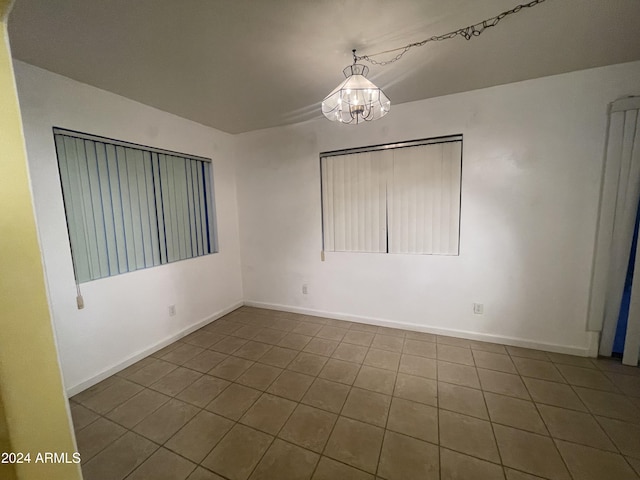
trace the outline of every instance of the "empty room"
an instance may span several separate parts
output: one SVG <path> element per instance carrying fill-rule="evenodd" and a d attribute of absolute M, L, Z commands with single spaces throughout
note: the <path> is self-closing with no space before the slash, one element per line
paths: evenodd
<path fill-rule="evenodd" d="M 638 243 L 640 190 L 640 2 L 636 0 L 261 0 L 0 0 L 0 309 L 0 479 L 19 480 L 640 480 L 640 291 Z"/>

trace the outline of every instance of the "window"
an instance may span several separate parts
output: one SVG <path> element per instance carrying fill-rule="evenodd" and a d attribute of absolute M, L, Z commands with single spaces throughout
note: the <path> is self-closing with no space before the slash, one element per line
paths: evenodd
<path fill-rule="evenodd" d="M 320 155 L 321 160 L 323 236 L 323 250 L 332 251 L 459 255 L 460 197 L 462 153 L 462 135 L 434 139 L 324 153 Z"/>
<path fill-rule="evenodd" d="M 217 252 L 211 164 L 209 160 L 55 128 L 54 135 L 76 281 L 79 283 Z"/>

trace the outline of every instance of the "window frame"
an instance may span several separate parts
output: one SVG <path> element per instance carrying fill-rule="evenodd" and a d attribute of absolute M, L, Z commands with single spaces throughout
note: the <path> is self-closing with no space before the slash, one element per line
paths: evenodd
<path fill-rule="evenodd" d="M 320 189 L 320 200 L 321 214 L 320 219 L 321 225 L 322 251 L 323 255 L 326 253 L 369 254 L 417 255 L 460 256 L 461 240 L 462 196 L 462 188 L 464 152 L 464 143 L 463 134 L 448 135 L 381 144 L 327 151 L 319 153 Z M 345 251 L 325 250 L 325 203 L 323 181 L 323 158 L 342 156 L 351 154 L 407 148 L 436 144 L 460 142 L 460 165 L 458 211 L 458 222 L 457 253 L 453 254 L 431 253 L 398 253 L 389 251 L 389 233 L 388 198 L 387 199 L 386 251 L 382 252 L 372 252 L 349 250 Z"/>
<path fill-rule="evenodd" d="M 140 270 L 157 267 L 185 260 L 189 260 L 214 254 L 219 252 L 217 216 L 213 161 L 209 158 L 166 149 L 159 148 L 107 137 L 54 126 L 52 130 L 58 176 L 68 241 L 76 284 L 82 284 L 134 272 Z M 58 136 L 68 137 L 76 141 L 89 141 L 115 149 L 122 148 L 137 152 L 145 163 L 148 155 L 151 163 L 157 161 L 160 167 L 160 156 L 165 155 L 164 162 L 167 166 L 171 163 L 173 156 L 185 160 L 185 169 L 194 168 L 187 163 L 193 161 L 206 163 L 207 179 L 201 178 L 203 185 L 198 184 L 198 195 L 202 195 L 200 209 L 205 208 L 206 229 L 201 229 L 202 241 L 207 238 L 207 249 L 203 243 L 202 248 L 203 253 L 199 254 L 191 249 L 191 256 L 169 260 L 167 245 L 158 245 L 159 262 L 155 265 L 155 260 L 149 265 L 131 267 L 129 262 L 125 271 L 119 266 L 115 272 L 109 265 L 109 274 L 97 276 L 89 274 L 89 278 L 80 280 L 78 273 L 77 259 L 74 254 L 68 209 L 66 201 L 65 188 L 62 171 L 62 166 L 58 149 Z M 156 224 L 157 228 L 150 230 L 151 235 L 156 235 L 164 237 L 165 232 L 160 233 L 160 213 L 155 205 L 154 212 L 148 211 L 149 222 Z M 161 228 L 166 231 L 164 209 Z M 154 203 L 163 202 L 162 198 L 155 200 L 156 192 L 153 191 Z M 195 201 L 194 191 L 191 198 L 187 198 L 187 205 L 190 201 Z M 128 154 L 124 161 L 129 171 Z M 112 196 L 113 190 L 109 184 L 108 194 Z M 172 171 L 170 179 L 175 180 L 175 173 Z M 130 181 L 130 174 L 128 170 L 125 177 Z M 113 179 L 108 177 L 106 182 L 110 183 Z M 108 256 L 114 254 L 107 249 Z M 116 252 L 115 263 L 119 262 Z M 191 228 L 191 221 L 187 218 L 188 224 Z M 106 213 L 102 209 L 101 216 Z M 160 172 L 158 178 L 163 178 Z M 184 188 L 188 190 L 186 183 Z M 155 177 L 151 180 L 155 182 Z M 78 206 L 74 205 L 72 209 Z"/>

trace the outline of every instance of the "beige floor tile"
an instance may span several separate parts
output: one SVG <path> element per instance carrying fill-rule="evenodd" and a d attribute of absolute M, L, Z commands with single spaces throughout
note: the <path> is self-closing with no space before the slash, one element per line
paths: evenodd
<path fill-rule="evenodd" d="M 197 467 L 187 479 L 188 480 L 225 480 L 224 478 L 217 475 L 201 467 Z"/>
<path fill-rule="evenodd" d="M 134 373 L 128 376 L 128 379 L 134 382 L 148 387 L 173 370 L 177 368 L 177 365 L 154 358 L 153 362 L 138 370 Z"/>
<path fill-rule="evenodd" d="M 530 399 L 529 395 L 521 378 L 517 375 L 515 375 L 478 368 L 477 370 L 481 386 L 484 391 L 495 393 L 526 399 Z"/>
<path fill-rule="evenodd" d="M 640 409 L 633 404 L 627 397 L 619 394 L 579 387 L 575 387 L 574 389 L 591 413 L 607 417 L 628 421 L 635 423 L 640 423 Z"/>
<path fill-rule="evenodd" d="M 441 335 L 437 335 L 436 340 L 438 344 L 454 346 L 458 347 L 469 348 L 471 344 L 470 340 L 454 337 Z"/>
<path fill-rule="evenodd" d="M 391 401 L 391 396 L 357 388 L 352 388 L 342 409 L 341 415 L 354 419 L 373 424 L 381 427 L 385 427 Z"/>
<path fill-rule="evenodd" d="M 156 444 L 132 432 L 127 432 L 122 436 L 89 461 L 82 464 L 82 469 L 84 480 L 121 480 L 147 459 L 158 447 Z"/>
<path fill-rule="evenodd" d="M 482 480 L 504 480 L 504 475 L 503 468 L 499 465 L 462 454 L 445 448 L 440 448 L 441 474 L 440 480 L 461 480 L 465 479 Z"/>
<path fill-rule="evenodd" d="M 304 352 L 320 355 L 330 357 L 340 343 L 338 341 L 314 337 L 303 349 Z"/>
<path fill-rule="evenodd" d="M 625 455 L 640 459 L 640 425 L 630 423 L 603 417 L 597 417 L 598 421 L 608 435 L 613 441 L 618 449 Z"/>
<path fill-rule="evenodd" d="M 193 345 L 203 348 L 208 348 L 219 341 L 220 341 L 226 337 L 220 334 L 216 334 L 205 330 L 199 330 L 181 339 L 182 342 Z"/>
<path fill-rule="evenodd" d="M 467 387 L 442 382 L 438 382 L 438 404 L 439 408 L 456 412 L 488 420 L 489 418 L 485 403 L 485 400 L 482 391 Z"/>
<path fill-rule="evenodd" d="M 361 323 L 357 323 L 353 322 L 349 328 L 351 330 L 359 331 L 376 334 L 378 330 L 378 326 L 372 325 Z"/>
<path fill-rule="evenodd" d="M 407 331 L 405 337 L 407 339 L 412 340 L 416 340 L 424 342 L 436 343 L 436 335 L 424 332 Z"/>
<path fill-rule="evenodd" d="M 254 362 L 233 356 L 230 356 L 221 362 L 208 372 L 211 375 L 231 381 L 235 380 L 254 364 Z"/>
<path fill-rule="evenodd" d="M 374 333 L 358 331 L 356 330 L 351 330 L 346 333 L 342 340 L 343 343 L 358 345 L 366 347 L 370 346 L 372 342 L 374 337 Z"/>
<path fill-rule="evenodd" d="M 365 357 L 364 364 L 378 368 L 382 368 L 388 370 L 397 371 L 399 365 L 400 355 L 399 353 L 388 351 L 371 348 Z"/>
<path fill-rule="evenodd" d="M 335 413 L 340 412 L 348 394 L 350 387 L 346 385 L 318 378 L 313 383 L 301 401 L 303 403 Z"/>
<path fill-rule="evenodd" d="M 232 354 L 249 341 L 248 340 L 236 337 L 227 337 L 222 340 L 216 343 L 210 347 L 210 349 L 219 352 L 227 354 Z"/>
<path fill-rule="evenodd" d="M 127 428 L 132 428 L 147 416 L 152 413 L 165 403 L 171 398 L 154 390 L 145 389 L 107 414 L 106 417 Z"/>
<path fill-rule="evenodd" d="M 394 392 L 394 396 L 434 406 L 437 406 L 437 382 L 434 380 L 399 373 L 397 376 L 396 384 Z"/>
<path fill-rule="evenodd" d="M 518 373 L 509 355 L 482 351 L 472 350 L 475 363 L 477 367 L 509 373 Z"/>
<path fill-rule="evenodd" d="M 267 390 L 267 392 L 295 401 L 300 401 L 314 380 L 311 376 L 289 370 L 285 370 L 280 375 L 270 386 Z"/>
<path fill-rule="evenodd" d="M 404 338 L 407 332 L 404 330 L 396 328 L 384 327 L 381 326 L 377 328 L 376 334 L 400 337 Z"/>
<path fill-rule="evenodd" d="M 74 428 L 76 432 L 85 427 L 99 418 L 99 415 L 83 406 L 74 402 L 70 402 L 70 410 L 72 417 Z"/>
<path fill-rule="evenodd" d="M 273 437 L 257 430 L 241 425 L 237 423 L 218 444 L 201 464 L 207 468 L 231 480 L 246 480 L 272 443 Z"/>
<path fill-rule="evenodd" d="M 233 426 L 233 422 L 225 418 L 206 411 L 201 411 L 181 429 L 166 442 L 165 446 L 192 461 L 197 463 L 201 462 L 220 440 Z"/>
<path fill-rule="evenodd" d="M 561 364 L 570 365 L 587 368 L 596 368 L 596 366 L 592 359 L 588 358 L 571 355 L 549 352 L 547 352 L 547 355 L 551 361 L 557 364 Z"/>
<path fill-rule="evenodd" d="M 329 412 L 305 405 L 299 404 L 289 418 L 280 432 L 278 436 L 283 439 L 319 453 L 322 452 L 337 419 L 337 415 Z"/>
<path fill-rule="evenodd" d="M 203 375 L 203 376 L 177 395 L 176 398 L 199 407 L 203 408 L 209 403 L 226 388 L 230 385 L 229 381 L 207 375 Z"/>
<path fill-rule="evenodd" d="M 192 345 L 185 344 L 181 344 L 181 345 L 161 357 L 165 361 L 179 365 L 183 364 L 200 353 L 201 353 L 205 350 L 203 348 Z"/>
<path fill-rule="evenodd" d="M 325 379 L 350 385 L 354 382 L 360 368 L 359 364 L 344 361 L 331 358 L 326 364 L 318 376 Z"/>
<path fill-rule="evenodd" d="M 316 337 L 330 340 L 340 342 L 346 334 L 349 331 L 345 328 L 336 327 L 327 325 L 321 328 L 316 335 Z"/>
<path fill-rule="evenodd" d="M 439 419 L 440 445 L 447 448 L 493 462 L 500 462 L 500 458 L 494 437 L 491 424 L 487 421 L 448 411 L 439 410 Z"/>
<path fill-rule="evenodd" d="M 239 420 L 241 417 L 261 395 L 260 391 L 238 384 L 232 384 L 220 394 L 210 403 L 206 406 L 206 410 L 210 411 L 234 420 Z"/>
<path fill-rule="evenodd" d="M 626 457 L 627 460 L 630 465 L 634 468 L 636 472 L 640 479 L 640 459 L 632 457 Z"/>
<path fill-rule="evenodd" d="M 300 352 L 294 360 L 289 364 L 287 368 L 294 371 L 314 376 L 317 376 L 324 366 L 328 359 L 327 357 L 315 354 L 304 352 Z"/>
<path fill-rule="evenodd" d="M 570 476 L 551 438 L 500 425 L 494 425 L 494 431 L 502 459 L 502 465 L 553 480 L 569 480 Z"/>
<path fill-rule="evenodd" d="M 556 442 L 560 452 L 570 471 L 574 478 L 582 480 L 600 480 L 604 479 L 627 480 L 638 480 L 638 477 L 633 470 L 621 455 L 585 446 L 559 440 Z"/>
<path fill-rule="evenodd" d="M 237 383 L 260 390 L 266 390 L 273 381 L 282 373 L 282 369 L 268 365 L 257 363 L 255 363 L 240 376 L 236 379 Z"/>
<path fill-rule="evenodd" d="M 160 448 L 154 453 L 127 478 L 129 480 L 146 480 L 150 479 L 159 480 L 185 480 L 190 473 L 197 468 L 195 464 L 172 452 L 164 448 Z"/>
<path fill-rule="evenodd" d="M 462 364 L 470 366 L 474 366 L 474 360 L 470 349 L 451 345 L 438 343 L 437 346 L 437 359 L 443 361 L 454 363 Z"/>
<path fill-rule="evenodd" d="M 337 359 L 360 364 L 362 363 L 369 348 L 362 346 L 345 343 L 340 343 L 332 355 L 332 357 Z"/>
<path fill-rule="evenodd" d="M 283 368 L 290 364 L 293 360 L 299 353 L 295 350 L 274 346 L 274 347 L 257 360 L 258 362 L 276 367 Z"/>
<path fill-rule="evenodd" d="M 311 341 L 313 337 L 306 335 L 297 334 L 293 333 L 288 333 L 278 344 L 279 346 L 296 350 L 301 350 Z"/>
<path fill-rule="evenodd" d="M 134 431 L 144 436 L 157 443 L 162 444 L 174 434 L 198 413 L 199 409 L 189 404 L 175 399 L 171 399 L 157 410 L 146 417 L 133 428 Z"/>
<path fill-rule="evenodd" d="M 439 450 L 437 446 L 403 435 L 386 430 L 379 463 L 378 474 L 389 480 L 436 480 L 440 479 L 439 458 Z"/>
<path fill-rule="evenodd" d="M 545 435 L 549 434 L 536 407 L 532 402 L 502 395 L 485 392 L 484 394 L 491 421 L 497 423 Z"/>
<path fill-rule="evenodd" d="M 543 380 L 523 377 L 523 380 L 533 400 L 537 403 L 547 404 L 580 411 L 587 411 L 586 407 L 574 391 L 569 385 Z"/>
<path fill-rule="evenodd" d="M 540 477 L 532 475 L 522 472 L 508 468 L 505 468 L 506 478 L 508 480 L 545 480 Z"/>
<path fill-rule="evenodd" d="M 249 409 L 240 420 L 241 423 L 272 435 L 276 435 L 285 423 L 295 408 L 297 403 L 283 398 L 268 394 L 263 394 Z"/>
<path fill-rule="evenodd" d="M 631 375 L 615 373 L 605 372 L 605 374 L 618 388 L 624 394 L 629 396 L 640 397 L 640 375 Z M 640 370 L 640 368 L 636 367 L 638 370 Z"/>
<path fill-rule="evenodd" d="M 422 341 L 409 338 L 406 338 L 404 342 L 403 352 L 406 354 L 415 355 L 434 359 L 437 357 L 436 350 L 436 344 L 431 342 Z"/>
<path fill-rule="evenodd" d="M 482 351 L 494 353 L 504 354 L 508 354 L 505 346 L 503 345 L 480 341 L 470 340 L 469 343 L 473 351 Z"/>
<path fill-rule="evenodd" d="M 227 358 L 228 355 L 209 350 L 206 350 L 192 358 L 183 364 L 184 367 L 203 373 L 206 373 L 221 362 Z"/>
<path fill-rule="evenodd" d="M 538 350 L 530 349 L 519 347 L 507 346 L 506 348 L 509 354 L 513 357 L 521 357 L 548 361 L 550 360 L 546 352 Z"/>
<path fill-rule="evenodd" d="M 374 480 L 374 476 L 329 458 L 322 456 L 311 480 Z"/>
<path fill-rule="evenodd" d="M 100 414 L 105 414 L 123 403 L 144 389 L 143 387 L 137 384 L 119 377 L 115 377 L 115 381 L 108 387 L 84 401 L 83 405 L 93 411 Z"/>
<path fill-rule="evenodd" d="M 314 336 L 321 330 L 322 326 L 321 324 L 303 322 L 293 329 L 291 333 L 295 333 L 310 336 Z"/>
<path fill-rule="evenodd" d="M 419 356 L 410 355 L 402 353 L 399 368 L 399 372 L 428 378 L 437 379 L 437 364 L 436 360 Z"/>
<path fill-rule="evenodd" d="M 383 436 L 384 429 L 372 425 L 343 417 L 339 417 L 327 444 L 325 448 L 324 454 L 335 459 L 356 467 L 371 473 L 375 473 L 378 462 L 379 454 Z"/>
<path fill-rule="evenodd" d="M 539 410 L 552 436 L 556 438 L 615 452 L 615 447 L 595 420 L 590 414 L 547 405 L 540 405 Z"/>
<path fill-rule="evenodd" d="M 566 383 L 564 379 L 558 370 L 552 362 L 538 360 L 521 357 L 513 357 L 513 360 L 520 375 L 530 377 L 557 382 Z"/>
<path fill-rule="evenodd" d="M 372 342 L 371 347 L 377 349 L 382 350 L 386 350 L 396 352 L 402 352 L 403 347 L 404 343 L 404 339 L 400 337 L 386 335 L 376 334 Z"/>
<path fill-rule="evenodd" d="M 480 389 L 480 384 L 476 369 L 475 367 L 446 362 L 439 361 L 437 362 L 438 372 L 438 380 L 444 382 L 470 387 Z"/>
<path fill-rule="evenodd" d="M 106 447 L 126 433 L 126 429 L 119 425 L 104 418 L 100 418 L 95 421 L 78 432 L 76 436 L 77 446 L 83 462 L 88 461 Z"/>
<path fill-rule="evenodd" d="M 637 376 L 640 376 L 640 369 L 637 367 L 625 365 L 621 364 L 621 359 L 619 359 L 601 357 L 597 359 L 591 359 L 597 367 L 602 371 L 613 373 Z"/>
<path fill-rule="evenodd" d="M 389 412 L 386 428 L 390 430 L 410 436 L 436 444 L 438 443 L 438 410 L 433 407 L 419 403 L 399 398 L 393 398 Z"/>
<path fill-rule="evenodd" d="M 384 394 L 391 395 L 394 390 L 396 378 L 396 373 L 392 371 L 363 365 L 360 370 L 353 385 L 356 387 L 362 388 Z"/>
<path fill-rule="evenodd" d="M 234 356 L 251 360 L 256 361 L 271 349 L 272 345 L 264 343 L 253 341 L 249 341 L 241 347 L 236 351 L 234 352 Z"/>
<path fill-rule="evenodd" d="M 287 334 L 287 332 L 281 330 L 277 330 L 270 328 L 266 328 L 259 332 L 252 340 L 273 345 L 277 345 Z"/>
<path fill-rule="evenodd" d="M 151 385 L 150 388 L 166 395 L 175 396 L 202 376 L 202 373 L 182 367 L 178 367 Z"/>
<path fill-rule="evenodd" d="M 319 455 L 289 443 L 276 439 L 273 443 L 260 462 L 251 476 L 250 480 L 301 480 L 310 479 L 317 464 L 319 459 Z"/>
<path fill-rule="evenodd" d="M 618 392 L 618 390 L 610 380 L 601 372 L 594 368 L 586 368 L 569 365 L 557 364 L 557 367 L 568 383 L 572 385 L 613 392 Z"/>
<path fill-rule="evenodd" d="M 258 333 L 264 328 L 262 326 L 249 324 L 244 324 L 239 328 L 234 331 L 231 335 L 237 337 L 249 340 L 253 338 Z"/>
<path fill-rule="evenodd" d="M 149 355 L 155 358 L 160 358 L 166 354 L 167 353 L 177 348 L 181 345 L 182 345 L 182 342 L 178 341 L 176 341 Z"/>

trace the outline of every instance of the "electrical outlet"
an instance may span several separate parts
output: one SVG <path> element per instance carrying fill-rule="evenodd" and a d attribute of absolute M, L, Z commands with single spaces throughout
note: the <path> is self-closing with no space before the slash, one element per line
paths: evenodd
<path fill-rule="evenodd" d="M 170 305 L 169 304 L 168 309 L 169 316 L 175 316 L 176 314 L 176 306 L 174 305 Z"/>
<path fill-rule="evenodd" d="M 483 304 L 479 303 L 473 303 L 473 310 L 474 314 L 481 315 L 483 314 L 484 308 Z"/>
<path fill-rule="evenodd" d="M 306 283 L 302 285 L 302 292 L 304 295 L 308 294 L 308 283 L 307 285 Z"/>

